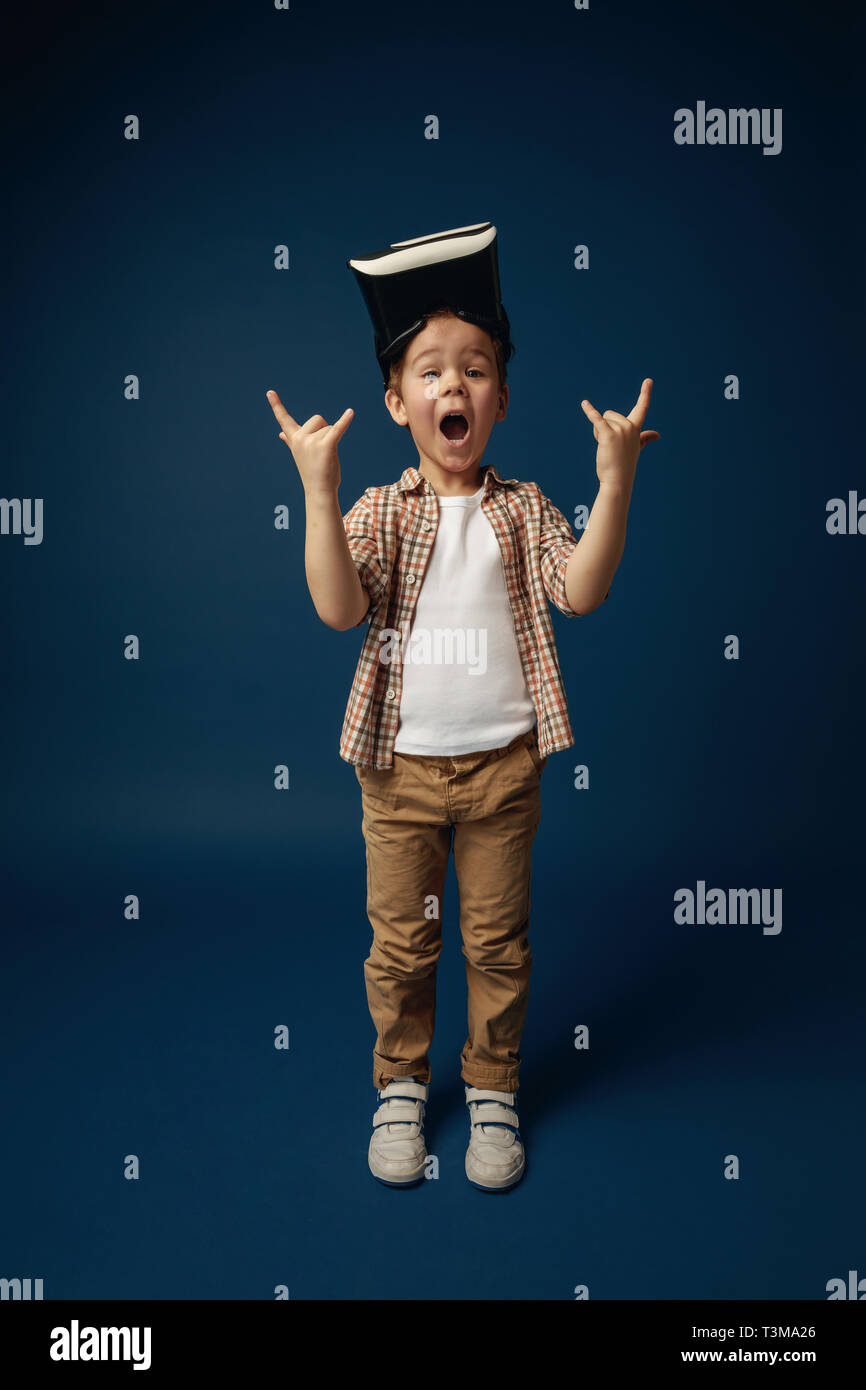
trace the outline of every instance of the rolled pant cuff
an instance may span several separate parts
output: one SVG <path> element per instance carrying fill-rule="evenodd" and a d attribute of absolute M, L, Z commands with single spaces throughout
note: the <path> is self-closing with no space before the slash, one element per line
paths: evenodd
<path fill-rule="evenodd" d="M 424 1085 L 430 1085 L 430 1069 L 420 1066 L 413 1068 L 408 1068 L 397 1073 L 386 1074 L 379 1071 L 374 1067 L 373 1076 L 373 1084 L 376 1089 L 382 1090 L 393 1080 L 417 1077 Z"/>
<path fill-rule="evenodd" d="M 466 1085 L 479 1089 L 487 1089 L 513 1093 L 517 1092 L 519 1085 L 518 1075 L 513 1073 L 505 1076 L 481 1075 L 477 1071 L 468 1076 L 464 1069 L 461 1073 L 461 1078 Z"/>

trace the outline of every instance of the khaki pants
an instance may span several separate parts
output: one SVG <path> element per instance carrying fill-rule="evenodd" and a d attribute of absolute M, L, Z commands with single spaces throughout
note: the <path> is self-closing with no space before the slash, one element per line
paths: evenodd
<path fill-rule="evenodd" d="M 461 1078 L 471 1086 L 516 1092 L 520 1065 L 519 1045 L 526 1015 L 532 958 L 529 945 L 531 847 L 540 819 L 540 779 L 548 759 L 539 754 L 536 727 L 501 748 L 462 755 L 425 756 L 395 753 L 393 769 L 354 768 L 361 786 L 367 869 L 367 908 L 374 939 L 364 970 L 369 1009 L 378 1035 L 374 1049 L 374 1086 L 381 1089 L 394 1077 L 416 1076 L 425 1083 L 430 1081 L 429 1048 L 433 1039 L 437 965 L 442 946 L 441 927 L 442 902 L 452 833 L 468 991 L 468 1036 L 461 1055 Z"/>

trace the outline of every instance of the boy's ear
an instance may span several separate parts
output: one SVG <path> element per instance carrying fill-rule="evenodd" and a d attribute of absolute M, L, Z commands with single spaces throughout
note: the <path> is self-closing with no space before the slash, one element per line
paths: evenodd
<path fill-rule="evenodd" d="M 401 398 L 395 390 L 389 389 L 386 393 L 384 398 L 386 407 L 391 415 L 392 419 L 399 425 L 408 427 L 408 418 Z"/>

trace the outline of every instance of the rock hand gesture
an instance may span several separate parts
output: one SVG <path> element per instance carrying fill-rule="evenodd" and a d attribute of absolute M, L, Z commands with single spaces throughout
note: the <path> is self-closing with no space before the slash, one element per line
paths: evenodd
<path fill-rule="evenodd" d="M 307 495 L 335 495 L 339 488 L 341 477 L 337 447 L 353 418 L 353 410 L 348 408 L 333 425 L 328 425 L 321 415 L 313 415 L 301 427 L 284 408 L 276 392 L 269 389 L 266 396 L 281 427 L 280 437 L 288 447 L 295 461 Z"/>
<path fill-rule="evenodd" d="M 655 431 L 641 429 L 648 409 L 653 383 L 652 379 L 644 379 L 637 402 L 627 416 L 611 409 L 601 414 L 587 399 L 581 402 L 582 409 L 594 427 L 594 436 L 598 443 L 596 466 L 600 485 L 631 492 L 638 458 L 643 447 L 661 436 Z"/>

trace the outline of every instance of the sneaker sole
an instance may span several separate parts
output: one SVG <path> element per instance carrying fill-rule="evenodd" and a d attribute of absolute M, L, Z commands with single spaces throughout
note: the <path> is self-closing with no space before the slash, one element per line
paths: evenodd
<path fill-rule="evenodd" d="M 492 1184 L 482 1182 L 472 1176 L 468 1156 L 465 1165 L 466 1176 L 470 1184 L 477 1189 L 482 1191 L 496 1193 L 510 1190 L 522 1180 L 526 1171 L 526 1165 L 525 1161 L 516 1174 L 504 1181 Z"/>
<path fill-rule="evenodd" d="M 416 1186 L 424 1180 L 424 1175 L 423 1173 L 417 1177 L 401 1181 L 392 1180 L 379 1177 L 377 1174 L 373 1173 L 374 1178 L 381 1184 L 394 1188 L 400 1188 Z"/>

